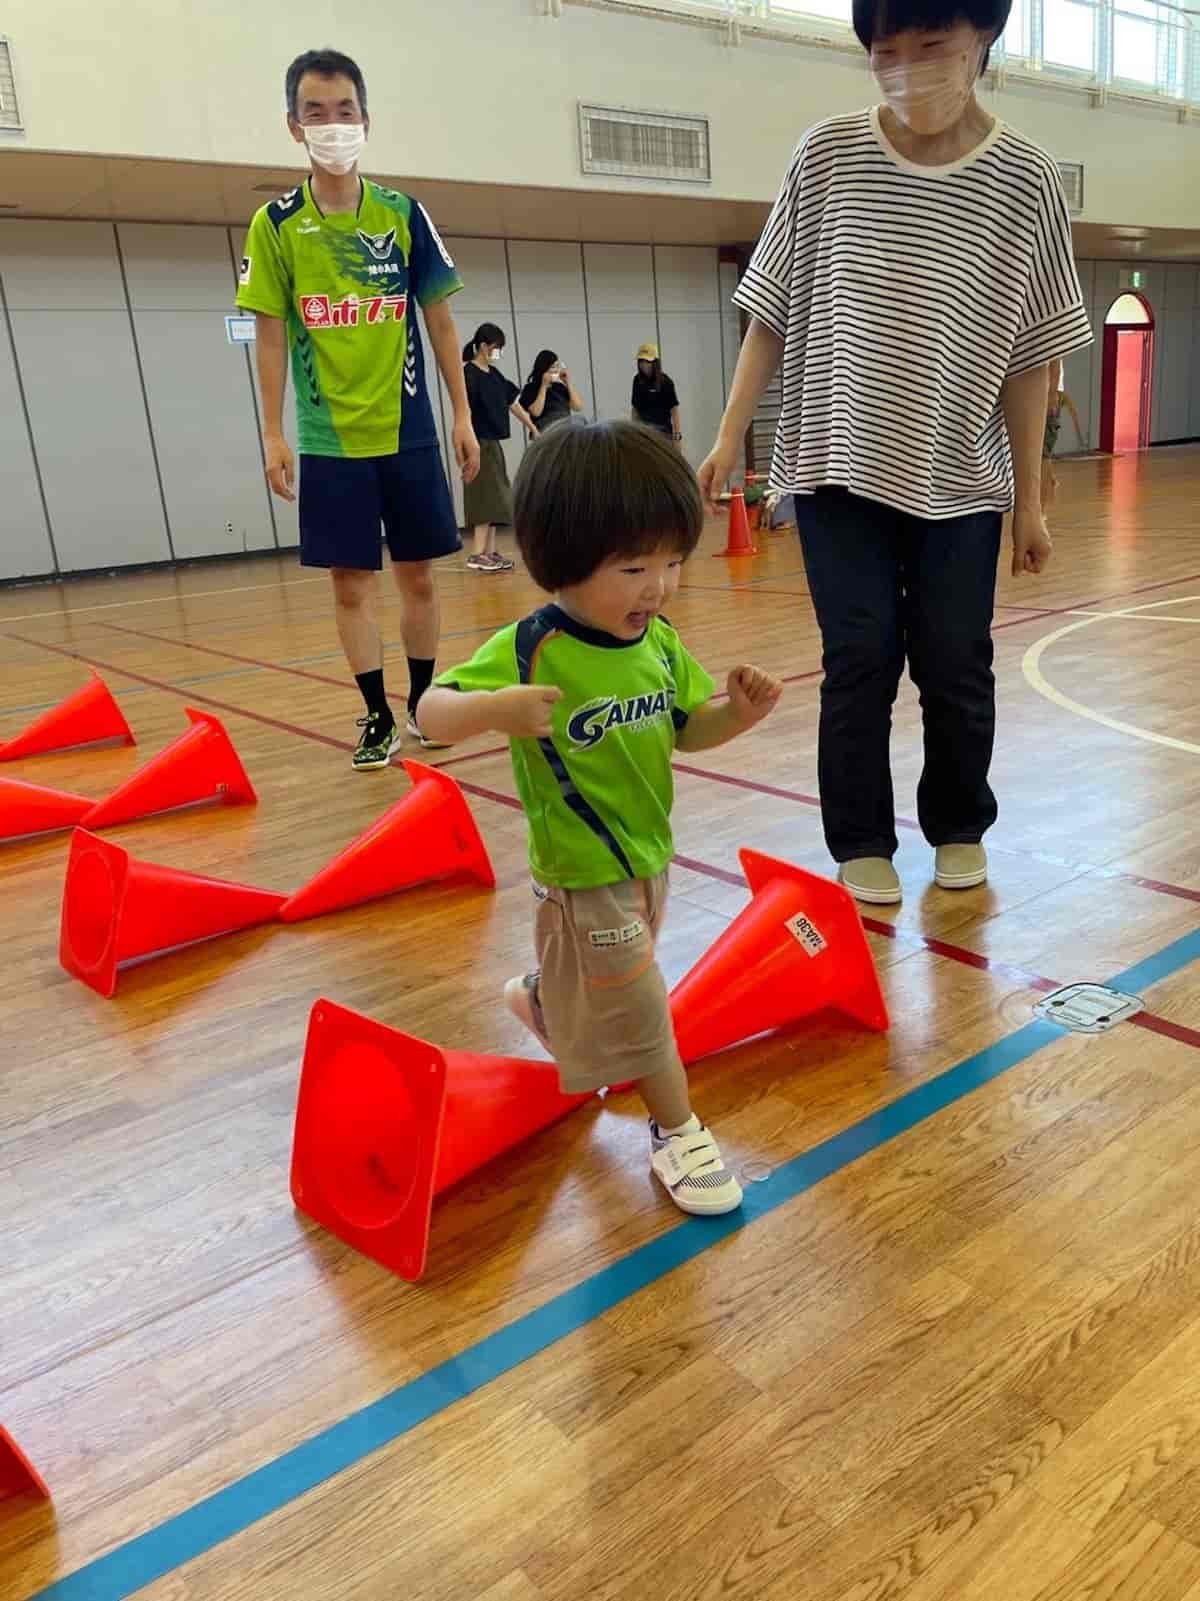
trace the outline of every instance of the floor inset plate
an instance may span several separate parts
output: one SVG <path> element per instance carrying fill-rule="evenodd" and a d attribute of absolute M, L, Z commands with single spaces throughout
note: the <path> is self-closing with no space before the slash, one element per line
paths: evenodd
<path fill-rule="evenodd" d="M 1077 983 L 1056 990 L 1036 1003 L 1034 1013 L 1072 1031 L 1093 1034 L 1105 1032 L 1141 1011 L 1144 1007 L 1141 999 L 1099 984 Z"/>

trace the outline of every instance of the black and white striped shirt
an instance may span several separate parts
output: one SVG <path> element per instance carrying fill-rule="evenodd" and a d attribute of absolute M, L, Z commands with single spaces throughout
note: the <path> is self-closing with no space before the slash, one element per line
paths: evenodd
<path fill-rule="evenodd" d="M 1083 347 L 1093 340 L 1072 255 L 1069 215 L 1056 166 L 1039 148 L 1001 123 L 965 158 L 944 167 L 922 167 L 905 160 L 887 140 L 876 109 L 828 120 L 814 127 L 800 143 L 734 301 L 786 341 L 782 367 L 783 401 L 771 473 L 772 485 L 787 492 L 809 494 L 819 485 L 837 485 L 922 518 L 941 519 L 1012 506 L 1014 476 L 999 396 L 1005 379 Z"/>

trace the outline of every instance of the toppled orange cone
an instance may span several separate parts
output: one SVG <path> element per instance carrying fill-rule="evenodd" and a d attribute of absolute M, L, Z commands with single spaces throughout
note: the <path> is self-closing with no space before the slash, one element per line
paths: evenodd
<path fill-rule="evenodd" d="M 116 990 L 118 968 L 125 963 L 160 952 L 275 920 L 285 896 L 236 883 L 218 880 L 134 858 L 128 852 L 79 828 L 71 839 L 60 927 L 60 964 L 103 996 L 111 997 Z"/>
<path fill-rule="evenodd" d="M 843 886 L 780 860 L 744 848 L 739 855 L 753 898 L 671 993 L 671 1010 L 681 1057 L 688 1064 L 761 1033 L 788 1025 L 825 1009 L 837 1010 L 875 1032 L 888 1029 L 889 1019 L 876 970 L 854 899 Z"/>
<path fill-rule="evenodd" d="M 418 1279 L 425 1267 L 433 1196 L 505 1151 L 562 1118 L 592 1096 L 562 1094 L 553 1063 L 442 1049 L 324 999 L 316 1001 L 310 1016 L 297 1104 L 290 1187 L 296 1206 L 336 1236 L 406 1279 Z"/>
<path fill-rule="evenodd" d="M 89 683 L 43 714 L 13 739 L 0 744 L 0 762 L 65 748 L 118 739 L 127 744 L 136 743 L 132 730 L 107 686 L 99 677 L 93 675 Z"/>
<path fill-rule="evenodd" d="M 284 922 L 295 922 L 393 893 L 400 889 L 450 876 L 468 876 L 491 888 L 496 882 L 488 853 L 461 788 L 448 775 L 423 764 L 405 760 L 404 767 L 414 787 L 287 901 L 279 915 Z"/>
<path fill-rule="evenodd" d="M 156 813 L 208 801 L 230 804 L 256 804 L 257 795 L 224 725 L 213 715 L 189 707 L 185 710 L 191 726 L 102 801 L 95 804 L 81 822 L 89 829 L 111 827 Z"/>

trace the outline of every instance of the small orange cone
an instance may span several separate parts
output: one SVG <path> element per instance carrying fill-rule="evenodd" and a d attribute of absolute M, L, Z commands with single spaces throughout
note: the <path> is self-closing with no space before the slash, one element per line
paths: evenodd
<path fill-rule="evenodd" d="M 90 799 L 54 789 L 0 777 L 0 839 L 10 839 L 73 827 L 92 809 L 94 802 Z"/>
<path fill-rule="evenodd" d="M 874 964 L 854 899 L 843 886 L 794 866 L 747 849 L 738 853 L 753 899 L 671 993 L 671 1009 L 681 1058 L 689 1064 L 755 1035 L 784 1026 L 830 1007 L 876 1031 L 885 1031 L 890 1023 Z"/>
<path fill-rule="evenodd" d="M 105 683 L 94 674 L 89 683 L 43 714 L 13 739 L 0 744 L 0 762 L 69 747 L 112 740 L 134 745 L 136 740 L 123 714 Z"/>
<path fill-rule="evenodd" d="M 0 1499 L 27 1494 L 48 1500 L 51 1492 L 32 1464 L 18 1446 L 7 1429 L 0 1427 Z"/>
<path fill-rule="evenodd" d="M 433 1197 L 477 1168 L 555 1122 L 592 1097 L 562 1094 L 554 1064 L 441 1049 L 322 998 L 310 1013 L 297 1105 L 291 1169 L 291 1194 L 297 1207 L 339 1238 L 407 1280 L 415 1280 L 424 1272 Z"/>
<path fill-rule="evenodd" d="M 279 914 L 284 922 L 295 922 L 387 895 L 404 888 L 450 876 L 471 876 L 489 888 L 494 887 L 495 878 L 488 854 L 461 788 L 448 775 L 418 762 L 402 763 L 414 787 L 287 901 Z"/>
<path fill-rule="evenodd" d="M 146 817 L 152 814 L 206 801 L 220 801 L 226 804 L 256 804 L 258 798 L 224 726 L 216 717 L 189 707 L 184 709 L 191 726 L 108 796 L 93 807 L 82 821 L 88 829 L 104 828 Z"/>
<path fill-rule="evenodd" d="M 275 920 L 285 896 L 139 860 L 120 848 L 78 827 L 71 840 L 60 927 L 60 962 L 63 968 L 107 998 L 115 992 L 118 966 L 142 957 Z"/>
<path fill-rule="evenodd" d="M 753 556 L 759 554 L 751 539 L 743 489 L 733 490 L 729 506 L 727 546 L 723 551 L 713 553 L 718 556 L 730 557 L 735 556 Z"/>

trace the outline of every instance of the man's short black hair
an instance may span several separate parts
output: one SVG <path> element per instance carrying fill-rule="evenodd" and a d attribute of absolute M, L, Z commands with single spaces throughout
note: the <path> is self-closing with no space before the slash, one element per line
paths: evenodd
<path fill-rule="evenodd" d="M 946 30 L 964 21 L 988 36 L 993 44 L 1008 23 L 1012 0 L 853 0 L 852 13 L 854 30 L 863 48 L 869 51 L 876 41 L 913 29 Z M 988 64 L 990 50 L 985 52 L 981 68 L 981 76 Z"/>
<path fill-rule="evenodd" d="M 534 580 L 548 592 L 582 583 L 611 558 L 645 556 L 667 545 L 684 558 L 695 549 L 703 527 L 703 504 L 695 473 L 671 441 L 658 432 L 627 420 L 590 422 L 575 418 L 551 426 L 526 450 L 514 486 L 514 524 L 518 546 Z"/>
<path fill-rule="evenodd" d="M 356 62 L 347 55 L 332 49 L 309 50 L 296 57 L 287 70 L 285 82 L 285 96 L 287 112 L 296 121 L 299 117 L 297 99 L 300 82 L 306 73 L 313 72 L 326 79 L 339 75 L 347 76 L 354 86 L 360 109 L 365 118 L 367 111 L 367 99 L 364 78 Z"/>

